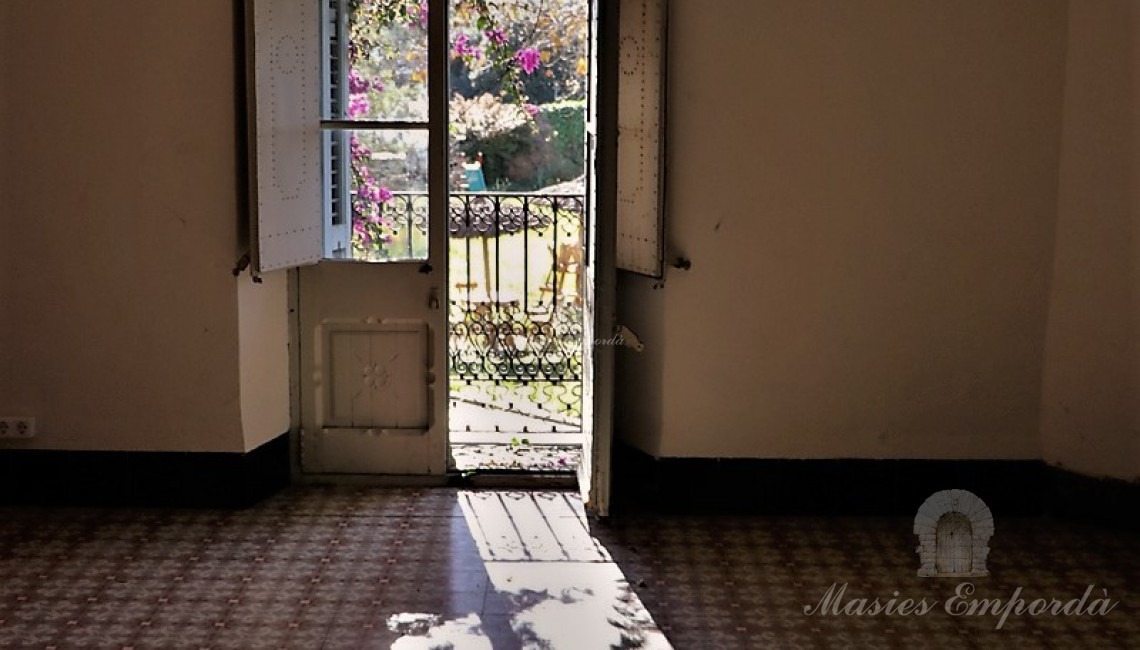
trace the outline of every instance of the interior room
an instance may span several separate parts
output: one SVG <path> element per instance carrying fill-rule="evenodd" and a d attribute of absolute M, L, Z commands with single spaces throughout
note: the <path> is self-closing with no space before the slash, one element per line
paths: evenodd
<path fill-rule="evenodd" d="M 0 425 L 0 648 L 819 648 L 988 647 L 1127 648 L 1140 646 L 1140 238 L 1140 1 L 1124 0 L 667 0 L 661 123 L 662 270 L 658 277 L 599 266 L 597 339 L 621 330 L 637 340 L 597 347 L 598 396 L 584 407 L 597 435 L 587 485 L 480 483 L 447 471 L 442 445 L 415 447 L 414 436 L 373 436 L 400 468 L 436 452 L 422 473 L 353 468 L 362 447 L 336 448 L 350 471 L 304 471 L 312 409 L 299 397 L 316 375 L 306 337 L 318 325 L 296 298 L 315 282 L 346 281 L 344 264 L 258 272 L 250 230 L 259 165 L 251 141 L 248 14 L 244 0 L 0 0 Z M 599 260 L 613 253 L 618 132 L 617 16 L 646 2 L 601 2 L 598 137 Z M 427 292 L 431 269 L 408 267 L 409 281 Z"/>

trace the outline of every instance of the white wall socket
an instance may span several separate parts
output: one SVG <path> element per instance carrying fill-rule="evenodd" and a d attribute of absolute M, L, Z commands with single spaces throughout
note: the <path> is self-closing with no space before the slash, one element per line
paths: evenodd
<path fill-rule="evenodd" d="M 0 439 L 22 439 L 31 438 L 36 435 L 35 417 L 0 417 Z"/>

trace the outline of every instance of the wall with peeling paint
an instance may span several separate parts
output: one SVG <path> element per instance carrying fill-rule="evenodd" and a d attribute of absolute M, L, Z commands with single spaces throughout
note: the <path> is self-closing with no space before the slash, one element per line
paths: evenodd
<path fill-rule="evenodd" d="M 1140 100 L 1140 2 L 1072 2 L 1070 12 L 1056 247 L 1049 313 L 1043 397 L 1043 455 L 1048 462 L 1093 475 L 1140 479 L 1140 266 L 1140 124 L 1137 120 Z"/>
<path fill-rule="evenodd" d="M 621 408 L 639 399 L 641 386 L 660 384 L 619 428 L 619 435 L 655 455 L 708 457 L 1039 458 L 1042 366 L 1055 223 L 1067 9 L 1065 1 L 795 0 L 754 2 L 674 0 L 670 17 L 667 210 L 669 248 L 693 261 L 691 271 L 668 269 L 664 289 L 637 277 L 622 278 L 618 315 L 647 329 L 646 352 L 618 354 L 626 381 Z"/>

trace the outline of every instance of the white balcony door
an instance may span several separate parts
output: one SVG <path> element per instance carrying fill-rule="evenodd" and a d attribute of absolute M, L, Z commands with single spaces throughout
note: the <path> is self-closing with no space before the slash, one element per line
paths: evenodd
<path fill-rule="evenodd" d="M 398 35 L 409 49 L 422 45 L 422 99 L 406 110 L 368 103 L 369 95 L 344 69 L 336 73 L 337 58 L 347 55 L 345 3 L 334 0 L 247 0 L 247 47 L 251 49 L 251 136 L 258 250 L 255 261 L 259 271 L 298 266 L 296 289 L 299 359 L 300 466 L 305 474 L 334 475 L 356 474 L 441 475 L 447 470 L 446 230 L 447 190 L 446 5 L 435 2 L 422 24 L 405 20 Z M 359 216 L 355 202 L 381 187 L 368 179 L 383 176 L 386 184 L 400 179 L 426 203 L 426 225 L 422 205 L 404 226 L 423 240 L 405 249 L 398 233 L 388 251 L 367 261 L 351 231 Z M 391 227 L 397 201 L 376 200 L 360 210 L 381 209 Z"/>
<path fill-rule="evenodd" d="M 302 472 L 317 475 L 442 475 L 447 471 L 448 393 L 447 315 L 448 293 L 448 62 L 446 2 L 435 0 L 420 27 L 424 32 L 422 100 L 404 114 L 385 109 L 351 113 L 351 80 L 333 73 L 337 57 L 347 56 L 344 43 L 329 43 L 329 29 L 343 28 L 345 0 L 246 0 L 251 201 L 254 269 L 261 273 L 296 267 L 295 300 L 298 412 Z M 585 298 L 599 337 L 612 332 L 616 203 L 613 162 L 613 129 L 597 129 L 601 120 L 616 120 L 616 63 L 603 55 L 617 52 L 615 5 L 589 0 L 593 9 L 588 182 L 593 252 Z M 392 151 L 403 150 L 403 176 L 420 178 L 421 185 L 392 189 L 425 197 L 426 207 L 407 204 L 407 229 L 421 229 L 422 243 L 396 238 L 403 251 L 359 257 L 350 212 L 354 198 L 378 189 L 361 180 L 360 169 L 345 162 L 358 152 L 358 143 L 366 146 L 376 174 L 391 173 Z M 584 372 L 593 377 L 595 393 L 584 394 L 583 417 L 593 421 L 594 438 L 587 442 L 581 484 L 593 509 L 604 513 L 608 507 L 612 348 L 588 356 Z M 610 44 L 598 50 L 599 24 Z M 595 330 L 586 327 L 586 346 L 592 345 Z"/>

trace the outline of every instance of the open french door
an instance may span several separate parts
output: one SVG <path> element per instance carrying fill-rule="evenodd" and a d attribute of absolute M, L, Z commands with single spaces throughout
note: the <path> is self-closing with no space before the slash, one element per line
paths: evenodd
<path fill-rule="evenodd" d="M 610 514 L 611 452 L 613 440 L 614 346 L 597 344 L 611 341 L 615 330 L 616 276 L 619 240 L 623 215 L 619 199 L 618 175 L 621 168 L 619 151 L 619 84 L 624 88 L 625 81 L 619 73 L 627 53 L 625 26 L 619 23 L 639 1 L 608 2 L 604 0 L 589 0 L 591 4 L 589 102 L 587 131 L 587 195 L 589 203 L 589 234 L 591 263 L 587 265 L 589 276 L 585 282 L 588 308 L 584 335 L 587 349 L 583 371 L 592 381 L 584 382 L 584 418 L 593 424 L 585 440 L 579 472 L 580 490 L 590 512 L 602 517 Z M 636 15 L 644 16 L 638 5 Z M 638 40 L 634 49 L 641 49 Z"/>
<path fill-rule="evenodd" d="M 366 83 L 351 77 L 344 58 L 361 53 L 346 46 L 352 19 L 347 0 L 247 0 L 247 48 L 252 56 L 249 69 L 251 172 L 256 247 L 255 266 L 259 272 L 299 266 L 295 300 L 298 324 L 301 470 L 307 474 L 443 475 L 447 468 L 447 113 L 447 3 L 433 0 L 426 16 L 396 25 L 404 56 L 419 56 L 425 68 L 407 106 L 369 105 Z M 386 234 L 358 232 L 361 214 L 372 214 L 387 225 Z M 378 178 L 399 181 L 381 186 Z"/>
<path fill-rule="evenodd" d="M 322 475 L 357 474 L 439 475 L 447 471 L 448 155 L 447 2 L 430 0 L 430 9 L 420 21 L 425 71 L 420 112 L 362 111 L 349 95 L 355 82 L 337 69 L 337 59 L 351 55 L 344 42 L 346 0 L 245 0 L 248 66 L 250 174 L 254 269 L 261 274 L 296 267 L 297 378 L 302 472 Z M 587 182 L 589 208 L 590 275 L 583 284 L 589 318 L 585 330 L 587 391 L 583 396 L 583 417 L 594 423 L 581 466 L 580 484 L 592 511 L 605 515 L 609 506 L 609 457 L 612 434 L 613 348 L 593 346 L 596 332 L 607 339 L 614 330 L 615 267 L 622 214 L 618 209 L 618 40 L 618 3 L 588 0 L 591 4 L 591 50 Z M 372 195 L 371 201 L 396 206 L 394 219 L 403 224 L 395 238 L 362 254 L 359 250 L 353 201 Z M 360 160 L 390 164 L 392 147 L 404 152 L 405 169 L 370 168 L 374 174 L 397 173 L 408 181 L 395 192 L 369 185 Z M 415 35 L 404 34 L 403 55 L 418 47 Z M 353 159 L 363 149 L 370 155 Z"/>

